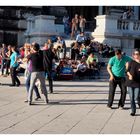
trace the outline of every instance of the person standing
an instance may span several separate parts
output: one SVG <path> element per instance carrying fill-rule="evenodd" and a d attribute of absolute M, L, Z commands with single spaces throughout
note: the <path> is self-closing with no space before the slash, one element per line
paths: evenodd
<path fill-rule="evenodd" d="M 140 52 L 139 50 L 135 50 L 133 54 L 133 60 L 131 62 L 127 63 L 127 75 L 128 75 L 127 79 L 126 84 L 128 88 L 129 98 L 130 96 L 131 108 L 131 114 L 129 115 L 134 116 L 136 112 L 136 105 L 135 101 L 138 100 L 138 104 L 139 106 L 139 101 L 140 85 Z"/>
<path fill-rule="evenodd" d="M 11 45 L 8 45 L 7 49 L 9 50 L 6 52 L 7 59 L 6 57 L 7 60 L 6 63 L 6 76 L 7 76 L 11 73 L 9 72 L 10 66 L 10 57 L 12 54 Z"/>
<path fill-rule="evenodd" d="M 115 92 L 117 85 L 119 85 L 121 92 L 121 94 L 118 106 L 119 107 L 123 108 L 125 103 L 126 95 L 127 92 L 125 82 L 125 76 L 126 66 L 125 68 L 126 63 L 132 60 L 131 58 L 125 55 L 123 55 L 121 50 L 119 49 L 118 48 L 115 52 L 115 56 L 111 58 L 110 58 L 107 68 L 107 70 L 110 76 L 109 83 L 109 91 L 108 102 L 107 107 L 111 108 L 113 103 Z"/>
<path fill-rule="evenodd" d="M 17 71 L 16 71 L 19 65 L 17 61 L 18 59 L 18 54 L 16 50 L 16 47 L 15 46 L 11 46 L 12 55 L 10 57 L 10 71 L 12 82 L 11 86 L 10 84 L 11 88 L 13 86 L 20 86 L 20 81 L 17 76 Z"/>
<path fill-rule="evenodd" d="M 52 70 L 52 65 L 53 63 L 52 62 L 55 57 L 55 53 L 53 51 L 53 43 L 51 47 L 50 45 L 50 49 L 49 47 L 48 50 L 44 50 L 43 53 L 43 61 L 44 69 L 48 76 L 49 86 L 49 92 L 52 93 L 53 93 L 53 85 Z"/>
<path fill-rule="evenodd" d="M 71 30 L 71 39 L 75 38 L 74 37 L 77 33 L 79 20 L 78 18 L 78 14 L 75 14 L 75 16 L 72 20 L 72 23 L 71 27 L 72 25 Z"/>
<path fill-rule="evenodd" d="M 65 34 L 67 34 L 68 36 L 69 32 L 69 16 L 68 15 L 64 15 L 63 19 L 64 29 Z"/>
<path fill-rule="evenodd" d="M 48 98 L 47 91 L 45 83 L 45 72 L 43 66 L 43 51 L 40 50 L 40 47 L 38 43 L 33 43 L 32 46 L 32 53 L 27 56 L 28 61 L 31 60 L 32 64 L 32 69 L 30 82 L 30 86 L 29 90 L 28 99 L 29 105 L 32 105 L 32 99 L 33 91 L 35 84 L 35 83 L 37 80 L 38 79 L 39 79 L 41 87 L 41 90 L 45 97 L 46 104 L 47 103 L 49 102 Z"/>
<path fill-rule="evenodd" d="M 26 79 L 25 83 L 27 94 L 27 98 L 28 96 L 30 86 L 30 82 L 32 69 L 32 64 L 31 60 L 29 61 L 27 62 L 29 63 L 24 62 L 24 59 L 23 62 L 25 63 L 25 67 L 26 65 L 24 76 L 25 74 L 25 81 Z M 31 55 L 31 48 L 30 44 L 25 43 L 24 47 L 25 49 L 24 57 L 27 58 L 25 57 L 29 55 L 30 53 Z M 39 92 L 38 88 L 35 84 L 34 89 L 36 96 L 35 100 L 38 101 L 36 100 L 41 99 L 41 97 L 39 93 Z M 27 99 L 23 102 L 28 102 L 28 99 Z"/>
<path fill-rule="evenodd" d="M 4 70 L 6 66 L 7 59 L 5 58 L 7 58 L 6 54 L 7 50 L 7 46 L 4 44 L 2 44 L 1 54 L 2 58 L 1 62 L 2 60 L 1 65 L 1 75 L 4 75 Z"/>
<path fill-rule="evenodd" d="M 84 15 L 80 15 L 79 23 L 80 31 L 80 32 L 84 32 L 85 30 L 86 19 L 82 16 Z"/>

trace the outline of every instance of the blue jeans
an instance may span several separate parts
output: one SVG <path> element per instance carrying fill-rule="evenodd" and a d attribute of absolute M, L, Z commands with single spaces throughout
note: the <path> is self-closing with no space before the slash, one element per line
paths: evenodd
<path fill-rule="evenodd" d="M 4 73 L 4 69 L 6 65 L 6 59 L 2 59 L 1 66 L 1 72 L 2 76 Z"/>
<path fill-rule="evenodd" d="M 29 92 L 30 84 L 31 74 L 32 73 L 30 73 L 27 78 L 26 81 L 25 86 L 26 84 L 26 88 L 28 94 Z M 40 98 L 40 96 L 37 86 L 35 84 L 34 88 L 35 94 L 36 92 L 36 97 L 39 98 Z"/>
<path fill-rule="evenodd" d="M 129 87 L 128 88 L 129 95 L 130 97 L 131 107 L 132 113 L 136 113 L 136 105 L 135 101 L 138 100 L 139 92 L 140 89 L 139 88 Z"/>

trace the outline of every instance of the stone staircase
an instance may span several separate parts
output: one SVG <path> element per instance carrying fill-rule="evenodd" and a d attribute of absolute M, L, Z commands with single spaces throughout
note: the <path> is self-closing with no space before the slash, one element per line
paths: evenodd
<path fill-rule="evenodd" d="M 103 58 L 102 56 L 98 55 L 97 54 L 99 62 L 104 62 L 105 64 L 105 66 L 102 66 L 100 72 L 100 78 L 103 79 L 109 79 L 109 75 L 107 71 L 107 65 L 110 58 Z"/>
<path fill-rule="evenodd" d="M 103 79 L 109 79 L 109 75 L 107 71 L 107 66 L 109 59 L 110 58 L 103 58 L 102 56 L 97 53 L 95 54 L 98 58 L 100 63 L 101 62 L 104 62 L 105 64 L 105 66 L 102 66 L 100 72 L 100 78 Z M 65 39 L 65 41 L 67 48 L 67 52 L 69 56 L 70 54 L 70 47 L 71 43 L 72 43 L 76 40 Z"/>

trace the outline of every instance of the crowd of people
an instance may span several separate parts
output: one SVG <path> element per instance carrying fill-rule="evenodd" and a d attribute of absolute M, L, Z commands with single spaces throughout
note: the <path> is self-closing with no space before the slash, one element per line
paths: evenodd
<path fill-rule="evenodd" d="M 71 38 L 75 38 L 75 41 L 71 44 L 70 49 L 71 54 L 67 57 L 67 47 L 64 39 L 60 36 L 57 37 L 55 41 L 53 41 L 50 38 L 45 42 L 42 48 L 38 43 L 34 42 L 30 44 L 26 42 L 22 48 L 16 48 L 15 46 L 2 44 L 0 49 L 1 67 L 1 75 L 6 76 L 11 75 L 11 87 L 19 87 L 21 83 L 19 77 L 18 79 L 17 73 L 22 71 L 24 73 L 26 90 L 27 92 L 27 99 L 25 100 L 29 105 L 33 105 L 32 104 L 33 89 L 35 92 L 36 96 L 35 100 L 41 99 L 40 92 L 44 94 L 46 103 L 49 102 L 47 89 L 45 83 L 47 77 L 49 84 L 49 92 L 53 94 L 53 80 L 58 80 L 65 79 L 70 80 L 77 76 L 80 80 L 86 77 L 90 79 L 100 78 L 100 70 L 102 66 L 106 66 L 104 62 L 100 62 L 98 58 L 100 56 L 104 58 L 110 58 L 107 66 L 107 70 L 110 76 L 109 81 L 109 91 L 108 102 L 107 107 L 112 108 L 113 103 L 116 89 L 117 85 L 119 85 L 121 92 L 120 100 L 117 106 L 123 108 L 125 103 L 127 91 L 128 86 L 128 92 L 130 96 L 131 108 L 131 115 L 134 116 L 136 112 L 136 107 L 135 100 L 137 100 L 140 108 L 140 50 L 135 50 L 132 57 L 128 57 L 127 55 L 123 54 L 120 49 L 115 50 L 111 47 L 106 44 L 99 43 L 85 34 L 84 29 L 85 29 L 86 19 L 82 15 L 78 16 L 76 13 L 75 16 L 72 20 L 71 31 Z M 68 33 L 67 26 L 69 19 L 68 15 L 63 18 L 63 22 L 67 25 L 65 25 L 65 33 Z M 80 33 L 77 32 L 79 26 L 80 28 Z"/>
<path fill-rule="evenodd" d="M 16 86 L 20 86 L 20 81 L 17 75 L 17 70 L 19 66 L 24 64 L 25 71 L 24 72 L 25 78 L 25 82 L 27 93 L 27 99 L 24 101 L 32 105 L 33 89 L 36 95 L 35 100 L 41 99 L 40 92 L 44 94 L 46 103 L 49 103 L 46 85 L 45 86 L 46 75 L 49 82 L 49 92 L 53 94 L 53 79 L 58 73 L 58 78 L 68 76 L 69 78 L 73 77 L 73 69 L 78 70 L 74 73 L 81 79 L 85 74 L 91 78 L 96 75 L 99 79 L 100 74 L 99 71 L 100 67 L 97 56 L 92 52 L 90 52 L 87 58 L 84 54 L 80 59 L 76 59 L 79 61 L 75 61 L 75 59 L 70 59 L 66 57 L 62 59 L 57 57 L 57 50 L 54 45 L 49 38 L 48 41 L 43 45 L 45 46 L 41 48 L 39 44 L 35 42 L 31 44 L 27 43 L 26 42 L 22 48 L 18 49 L 14 46 L 2 44 L 1 53 L 2 60 L 1 67 L 1 75 L 4 75 L 4 68 L 7 75 L 11 74 L 11 78 L 12 84 L 9 86 L 13 87 Z M 111 109 L 113 104 L 116 88 L 118 84 L 121 91 L 120 101 L 119 99 L 118 107 L 124 108 L 126 98 L 127 90 L 128 86 L 128 92 L 130 96 L 131 108 L 131 115 L 134 116 L 136 112 L 136 99 L 140 108 L 140 94 L 139 96 L 140 90 L 140 50 L 135 50 L 131 58 L 123 53 L 120 49 L 115 50 L 115 55 L 111 57 L 108 63 L 107 70 L 110 76 L 109 81 L 109 91 L 108 102 L 107 106 Z M 58 41 L 60 41 L 60 37 L 58 37 Z M 39 83 L 39 86 L 36 84 Z"/>

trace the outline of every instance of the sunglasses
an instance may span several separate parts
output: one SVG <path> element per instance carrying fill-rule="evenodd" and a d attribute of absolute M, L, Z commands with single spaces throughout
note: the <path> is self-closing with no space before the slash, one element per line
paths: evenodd
<path fill-rule="evenodd" d="M 134 53 L 134 55 L 139 55 L 139 53 Z"/>

